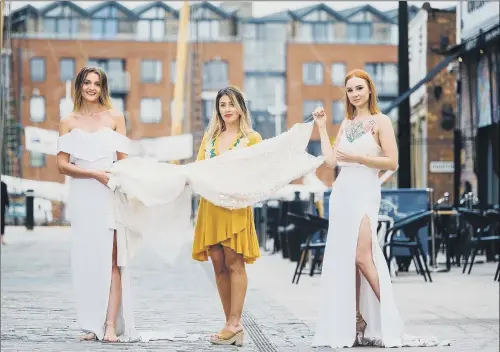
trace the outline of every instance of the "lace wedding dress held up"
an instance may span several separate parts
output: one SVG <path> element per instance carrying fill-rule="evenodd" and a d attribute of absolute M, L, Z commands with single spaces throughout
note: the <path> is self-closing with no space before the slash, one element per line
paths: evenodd
<path fill-rule="evenodd" d="M 360 311 L 367 325 L 362 345 L 386 347 L 447 345 L 434 339 L 424 339 L 408 336 L 403 333 L 403 324 L 394 300 L 391 281 L 386 262 L 376 236 L 379 208 L 381 197 L 381 188 L 377 170 L 360 164 L 346 163 L 338 163 L 342 170 L 334 183 L 330 198 L 330 214 L 328 235 L 322 270 L 319 306 L 319 316 L 313 341 L 313 346 L 328 346 L 332 348 L 352 347 L 356 338 L 356 317 L 355 258 L 359 228 L 363 217 L 367 216 L 370 221 L 373 259 L 379 276 L 380 294 L 380 303 L 377 299 L 367 280 L 361 274 L 360 301 Z M 348 126 L 341 136 L 339 148 L 349 153 L 374 156 L 382 155 L 382 151 L 372 135 L 360 125 L 358 129 Z"/>
<path fill-rule="evenodd" d="M 72 277 L 76 304 L 77 320 L 82 331 L 95 333 L 100 341 L 103 337 L 111 282 L 113 235 L 117 226 L 114 216 L 114 195 L 106 186 L 93 179 L 85 179 L 71 178 L 68 197 L 68 207 L 72 234 L 71 261 Z M 104 170 L 111 167 L 116 158 L 116 152 L 129 153 L 129 140 L 124 136 L 107 127 L 90 133 L 80 129 L 74 129 L 58 138 L 58 152 L 69 153 L 73 163 L 83 169 L 95 169 Z M 198 337 L 168 332 L 146 332 L 139 334 L 135 329 L 129 269 L 120 264 L 122 287 L 122 299 L 116 323 L 116 333 L 121 341 L 143 341 L 157 339 L 167 340 L 182 339 L 194 339 Z"/>
<path fill-rule="evenodd" d="M 244 208 L 266 199 L 279 189 L 294 180 L 313 171 L 323 163 L 323 157 L 314 157 L 305 151 L 312 132 L 313 122 L 296 125 L 283 134 L 246 148 L 236 149 L 213 158 L 184 165 L 176 165 L 163 163 L 147 158 L 130 158 L 116 162 L 109 170 L 111 175 L 108 185 L 115 193 L 115 217 L 118 230 L 118 265 L 125 265 L 135 254 L 139 245 L 143 240 L 149 243 L 167 263 L 175 262 L 183 246 L 193 241 L 193 230 L 191 226 L 191 196 L 193 191 L 216 205 L 231 209 Z"/>

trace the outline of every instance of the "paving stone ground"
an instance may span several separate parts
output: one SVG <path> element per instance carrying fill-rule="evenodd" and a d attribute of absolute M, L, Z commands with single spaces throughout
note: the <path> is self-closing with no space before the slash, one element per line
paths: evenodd
<path fill-rule="evenodd" d="M 68 228 L 41 227 L 29 232 L 20 227 L 7 227 L 7 246 L 1 248 L 1 351 L 36 351 L 53 352 L 80 351 L 227 351 L 252 352 L 261 351 L 259 341 L 253 342 L 247 331 L 244 347 L 211 346 L 208 337 L 222 327 L 223 315 L 209 266 L 200 265 L 190 260 L 188 247 L 184 259 L 173 267 L 166 266 L 151 250 L 144 248 L 131 266 L 136 326 L 138 330 L 175 330 L 200 335 L 200 339 L 193 342 L 154 341 L 146 343 L 122 344 L 105 344 L 98 342 L 79 342 L 80 332 L 76 324 L 69 266 L 70 232 Z M 435 283 L 427 284 L 413 273 L 394 278 L 395 295 L 409 333 L 413 335 L 434 336 L 452 341 L 451 347 L 399 349 L 401 351 L 497 352 L 499 343 L 498 306 L 499 284 L 492 281 L 495 266 L 491 264 L 479 264 L 470 275 L 462 275 L 459 269 L 433 275 Z M 323 351 L 329 349 L 314 349 L 310 347 L 318 308 L 316 303 L 320 277 L 303 276 L 299 285 L 291 285 L 294 264 L 276 255 L 264 254 L 256 264 L 248 266 L 249 288 L 246 303 L 246 321 L 252 321 L 252 330 L 260 333 L 262 341 L 271 343 L 274 351 L 287 352 Z M 369 347 L 362 351 L 376 351 Z"/>

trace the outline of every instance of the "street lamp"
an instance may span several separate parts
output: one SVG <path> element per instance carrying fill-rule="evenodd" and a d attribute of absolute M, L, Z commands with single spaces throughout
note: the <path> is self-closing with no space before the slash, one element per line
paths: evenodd
<path fill-rule="evenodd" d="M 282 114 L 283 116 L 288 109 L 283 100 L 282 88 L 280 83 L 276 83 L 275 88 L 275 93 L 274 106 L 269 107 L 268 110 L 269 113 L 274 116 L 275 120 L 275 136 L 281 134 L 282 130 Z"/>

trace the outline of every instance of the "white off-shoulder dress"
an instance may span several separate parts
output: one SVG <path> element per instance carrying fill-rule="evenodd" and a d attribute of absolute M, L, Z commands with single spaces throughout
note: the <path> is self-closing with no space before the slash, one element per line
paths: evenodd
<path fill-rule="evenodd" d="M 94 179 L 83 179 L 71 178 L 68 196 L 68 210 L 72 233 L 71 265 L 78 323 L 83 331 L 95 333 L 98 339 L 102 340 L 104 335 L 106 315 L 110 290 L 112 266 L 112 254 L 115 225 L 113 213 L 113 194 L 110 189 Z M 111 167 L 117 156 L 117 152 L 129 153 L 129 139 L 110 128 L 106 127 L 94 132 L 89 132 L 79 129 L 74 129 L 58 138 L 58 152 L 64 152 L 70 154 L 71 161 L 77 166 L 84 169 L 106 170 Z M 136 337 L 129 275 L 125 267 L 120 267 L 122 284 L 122 299 L 116 324 L 117 335 L 122 336 L 122 340 Z"/>

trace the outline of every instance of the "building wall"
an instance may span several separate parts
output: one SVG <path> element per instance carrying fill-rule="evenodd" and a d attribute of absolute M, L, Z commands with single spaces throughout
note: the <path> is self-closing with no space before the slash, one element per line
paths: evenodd
<path fill-rule="evenodd" d="M 344 90 L 342 86 L 336 86 L 332 84 L 331 73 L 331 63 L 346 63 L 346 72 L 356 69 L 364 69 L 366 63 L 376 62 L 385 63 L 397 63 L 397 46 L 389 45 L 382 45 L 316 44 L 307 44 L 289 43 L 287 47 L 287 80 L 286 84 L 287 128 L 291 128 L 294 124 L 304 122 L 303 100 L 322 100 L 328 119 L 327 128 L 330 138 L 335 138 L 340 125 L 332 123 L 332 101 L 343 99 L 344 95 Z M 303 64 L 308 62 L 321 62 L 323 66 L 323 83 L 319 85 L 304 85 L 303 80 Z M 332 184 L 334 177 L 334 172 L 323 165 L 317 172 L 318 177 L 328 186 Z M 314 128 L 311 140 L 319 140 L 319 131 Z M 312 111 L 306 113 L 311 116 Z"/>
<path fill-rule="evenodd" d="M 445 103 L 451 105 L 453 112 L 457 112 L 456 95 L 456 77 L 454 73 L 450 73 L 447 69 L 444 69 L 435 76 L 433 80 L 426 84 L 427 108 L 426 122 L 427 126 L 428 176 L 428 187 L 433 188 L 436 199 L 442 196 L 445 192 L 449 192 L 451 197 L 453 193 L 453 173 L 432 173 L 429 168 L 430 161 L 453 161 L 453 131 L 447 131 L 441 128 L 442 109 Z M 453 12 L 448 12 L 436 10 L 432 10 L 428 15 L 427 28 L 428 40 L 427 54 L 427 70 L 428 72 L 443 60 L 443 56 L 435 53 L 434 54 L 432 49 L 439 49 L 441 36 L 447 36 L 450 43 L 456 43 L 456 14 Z M 436 99 L 434 92 L 436 86 L 442 86 L 442 95 L 440 99 Z"/>
<path fill-rule="evenodd" d="M 12 44 L 13 48 L 20 49 L 22 53 L 22 61 L 19 67 L 18 56 L 14 50 L 14 84 L 19 92 L 17 73 L 18 66 L 22 71 L 22 81 L 21 85 L 23 96 L 20 121 L 23 126 L 33 126 L 57 131 L 60 119 L 59 102 L 65 95 L 65 82 L 61 82 L 59 75 L 59 63 L 61 58 L 75 58 L 75 74 L 87 63 L 89 58 L 109 58 L 125 60 L 125 68 L 130 78 L 130 90 L 125 96 L 125 112 L 129 129 L 128 136 L 133 139 L 161 137 L 170 135 L 171 122 L 170 115 L 170 107 L 174 94 L 174 84 L 171 79 L 171 62 L 176 60 L 176 42 L 140 42 L 72 40 L 20 39 L 15 39 Z M 203 43 L 198 45 L 200 64 L 213 59 L 220 59 L 228 62 L 230 83 L 242 87 L 244 81 L 242 44 L 233 42 L 221 42 L 217 43 Z M 30 167 L 29 152 L 24 151 L 22 157 L 22 178 L 49 181 L 64 182 L 64 177 L 58 174 L 55 156 L 47 155 L 45 167 Z M 162 118 L 159 123 L 144 123 L 140 121 L 140 106 L 141 98 L 161 98 Z M 162 77 L 159 83 L 141 83 L 141 61 L 145 59 L 153 59 L 162 61 Z M 46 118 L 44 122 L 36 123 L 30 120 L 30 98 L 37 94 L 45 97 L 46 109 Z M 32 82 L 30 78 L 30 61 L 31 57 L 45 57 L 46 79 L 42 82 Z M 189 109 L 185 115 L 190 116 Z"/>
<path fill-rule="evenodd" d="M 427 143 L 425 143 L 427 136 L 427 126 L 426 122 L 427 110 L 427 90 L 426 85 L 423 85 L 410 95 L 411 123 L 411 129 L 412 143 L 411 147 L 412 169 L 412 186 L 416 188 L 427 188 Z M 427 28 L 428 12 L 421 8 L 416 15 L 409 23 L 409 74 L 410 86 L 411 88 L 427 75 L 427 58 L 428 52 L 427 35 L 428 37 Z"/>

